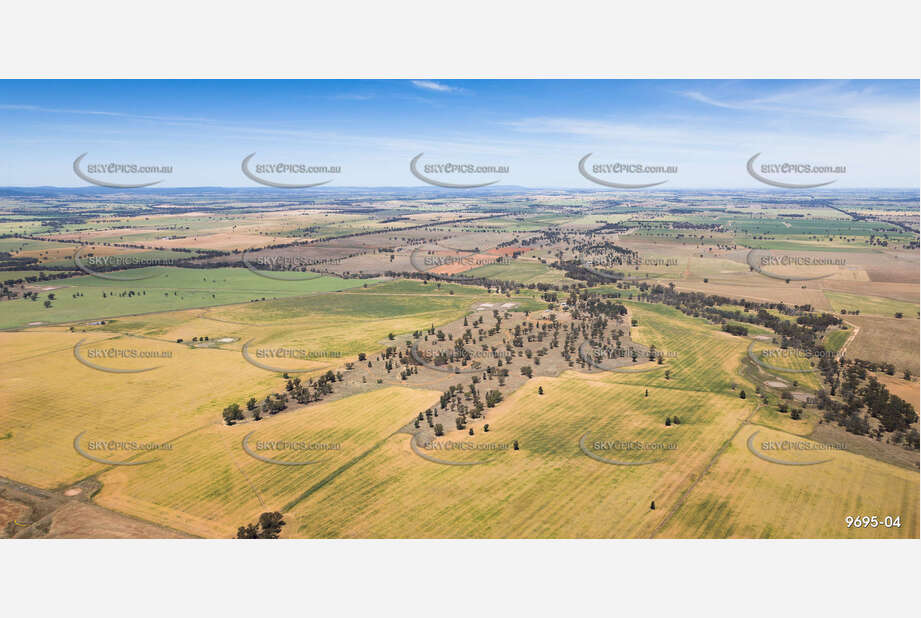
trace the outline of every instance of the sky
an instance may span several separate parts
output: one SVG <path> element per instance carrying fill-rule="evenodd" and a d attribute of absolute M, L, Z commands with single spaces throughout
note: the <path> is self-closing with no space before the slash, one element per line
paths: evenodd
<path fill-rule="evenodd" d="M 919 82 L 915 80 L 806 81 L 764 80 L 417 80 L 215 81 L 60 81 L 44 80 L 0 81 L 0 186 L 92 186 L 74 173 L 74 159 L 88 152 L 81 165 L 116 163 L 171 167 L 170 173 L 141 175 L 99 173 L 93 177 L 114 182 L 161 181 L 158 187 L 260 186 L 241 172 L 241 159 L 256 152 L 250 165 L 275 162 L 340 167 L 339 173 L 262 175 L 277 182 L 302 183 L 332 180 L 327 186 L 426 186 L 410 170 L 410 160 L 423 152 L 419 165 L 449 163 L 508 167 L 507 173 L 425 175 L 454 183 L 498 180 L 500 185 L 564 188 L 601 188 L 579 174 L 578 161 L 591 152 L 587 165 L 622 163 L 649 166 L 677 166 L 677 173 L 595 174 L 611 181 L 633 183 L 668 181 L 661 188 L 767 188 L 747 173 L 746 162 L 760 152 L 758 163 L 799 163 L 845 167 L 844 173 L 778 176 L 774 179 L 805 182 L 835 180 L 828 188 L 919 188 Z"/>

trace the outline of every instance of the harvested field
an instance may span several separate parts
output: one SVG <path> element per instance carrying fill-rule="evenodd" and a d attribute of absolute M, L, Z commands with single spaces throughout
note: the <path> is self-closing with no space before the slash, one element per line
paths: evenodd
<path fill-rule="evenodd" d="M 847 356 L 876 362 L 890 362 L 894 364 L 897 372 L 901 373 L 905 369 L 911 370 L 913 375 L 918 375 L 921 370 L 919 366 L 919 323 L 917 319 L 907 318 L 899 319 L 859 315 L 861 316 L 848 316 L 847 320 L 861 329 L 853 341 L 847 347 Z"/>
<path fill-rule="evenodd" d="M 832 458 L 829 463 L 807 466 L 780 465 L 759 459 L 748 450 L 747 441 L 756 432 L 756 449 L 764 442 L 779 443 L 804 440 L 793 435 L 757 426 L 749 426 L 739 433 L 657 536 L 669 538 L 919 538 L 919 486 L 917 473 L 851 453 L 846 450 L 803 454 L 771 453 L 775 457 L 793 461 Z M 901 528 L 848 528 L 845 522 L 847 516 L 871 515 L 901 517 Z"/>

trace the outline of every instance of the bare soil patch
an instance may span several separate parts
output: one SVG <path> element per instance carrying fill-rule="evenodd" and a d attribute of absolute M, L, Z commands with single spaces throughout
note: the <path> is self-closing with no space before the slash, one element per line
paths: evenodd
<path fill-rule="evenodd" d="M 816 425 L 813 431 L 807 438 L 826 444 L 844 444 L 846 451 L 905 468 L 917 471 L 919 467 L 919 453 L 866 436 L 860 436 L 847 432 L 841 427 L 834 423 L 823 422 Z"/>

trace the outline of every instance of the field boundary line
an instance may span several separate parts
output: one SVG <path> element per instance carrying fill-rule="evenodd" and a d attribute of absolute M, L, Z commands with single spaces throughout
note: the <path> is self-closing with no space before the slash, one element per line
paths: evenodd
<path fill-rule="evenodd" d="M 266 508 L 266 505 L 250 478 L 246 474 L 241 466 L 234 457 L 234 449 L 232 444 L 225 443 L 228 447 L 228 455 L 235 468 L 236 468 L 243 478 L 245 482 L 252 492 L 260 504 L 263 509 Z"/>
<path fill-rule="evenodd" d="M 43 356 L 67 351 L 68 350 L 73 350 L 73 345 L 68 345 L 67 347 L 59 349 L 50 350 L 26 357 L 14 359 L 0 363 L 0 366 L 8 365 L 14 363 L 27 360 L 31 360 Z M 102 339 L 96 343 L 100 343 L 102 342 L 120 338 L 120 335 L 113 334 L 113 336 Z"/>
<path fill-rule="evenodd" d="M 665 526 L 685 502 L 689 493 L 691 492 L 710 470 L 732 441 L 736 438 L 743 428 L 749 425 L 751 420 L 764 404 L 759 403 L 755 408 L 740 424 L 733 433 L 719 448 L 699 475 L 685 490 L 679 497 L 675 504 L 670 510 L 666 516 L 654 529 L 650 535 L 650 539 L 655 538 L 657 533 Z"/>
<path fill-rule="evenodd" d="M 384 444 L 391 438 L 397 435 L 401 431 L 395 431 L 373 445 L 367 450 L 351 459 L 331 472 L 300 495 L 290 501 L 282 507 L 281 512 L 286 513 L 303 501 L 327 485 L 331 483 L 339 476 Z"/>
<path fill-rule="evenodd" d="M 0 332 L 16 332 L 27 331 L 31 329 L 49 326 L 61 326 L 81 324 L 90 320 L 113 320 L 123 318 L 140 317 L 152 315 L 189 311 L 201 311 L 216 308 L 238 306 L 247 306 L 254 302 L 271 302 L 249 300 L 228 303 L 210 304 L 178 308 L 173 308 L 137 313 L 114 315 L 57 322 L 44 322 L 33 327 L 26 325 L 0 328 Z M 276 300 L 299 299 L 320 295 L 341 293 L 346 290 L 330 290 L 303 294 L 271 299 Z M 235 293 L 246 293 L 236 290 L 231 290 Z M 215 290 L 207 290 L 213 292 Z"/>
<path fill-rule="evenodd" d="M 844 356 L 847 348 L 856 338 L 860 331 L 860 327 L 850 322 L 844 321 L 844 323 L 849 325 L 853 329 L 846 341 L 842 345 L 840 349 L 836 352 L 840 356 Z"/>

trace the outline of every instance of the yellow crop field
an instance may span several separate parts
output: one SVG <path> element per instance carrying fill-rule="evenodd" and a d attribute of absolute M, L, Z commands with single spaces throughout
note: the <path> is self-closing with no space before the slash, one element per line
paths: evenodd
<path fill-rule="evenodd" d="M 790 348 L 782 349 L 777 345 L 769 342 L 759 341 L 753 341 L 748 354 L 761 368 L 774 377 L 766 379 L 768 386 L 779 388 L 800 387 L 815 390 L 819 388 L 819 379 L 818 372 L 815 368 L 818 364 L 819 358 L 810 357 L 798 350 Z"/>
<path fill-rule="evenodd" d="M 214 423 L 175 440 L 171 451 L 158 454 L 152 463 L 139 466 L 111 467 L 99 476 L 103 486 L 96 503 L 114 510 L 161 523 L 192 534 L 214 538 L 231 538 L 238 527 L 256 519 L 261 512 L 280 509 L 329 475 L 363 457 L 420 411 L 436 402 L 439 392 L 390 387 L 329 402 L 322 402 L 299 410 L 229 427 Z M 242 446 L 243 439 L 251 433 L 247 447 L 257 455 L 274 460 L 290 462 L 317 461 L 307 466 L 283 465 L 261 461 L 246 453 Z"/>
<path fill-rule="evenodd" d="M 0 475 L 11 475 L 22 481 L 46 488 L 69 484 L 100 471 L 102 466 L 75 453 L 72 440 L 83 431 L 86 439 L 151 442 L 164 442 L 221 421 L 219 412 L 231 402 L 242 403 L 251 396 L 260 398 L 283 387 L 277 374 L 249 364 L 240 351 L 251 340 L 255 359 L 259 348 L 292 348 L 318 354 L 307 361 L 286 359 L 265 363 L 278 368 L 310 370 L 303 377 L 341 366 L 360 351 L 371 353 L 386 346 L 388 333 L 407 333 L 462 316 L 477 296 L 452 296 L 446 291 L 439 295 L 414 297 L 408 294 L 344 295 L 324 301 L 339 309 L 339 313 L 321 315 L 308 309 L 315 300 L 284 303 L 273 319 L 251 322 L 245 319 L 265 318 L 270 303 L 246 304 L 211 310 L 189 310 L 123 318 L 71 333 L 66 327 L 45 327 L 35 330 L 0 333 L 0 344 L 9 352 L 0 367 L 0 435 L 13 434 L 0 443 Z M 387 306 L 392 315 L 374 319 L 368 305 Z M 109 373 L 98 368 L 134 371 L 155 368 L 137 373 Z M 207 343 L 193 343 L 192 338 L 208 337 Z"/>
<path fill-rule="evenodd" d="M 0 377 L 0 434 L 13 434 L 0 443 L 0 473 L 45 488 L 71 483 L 102 470 L 103 466 L 78 455 L 72 444 L 76 436 L 84 431 L 86 440 L 161 442 L 172 440 L 189 432 L 220 421 L 220 411 L 227 403 L 279 387 L 275 375 L 246 363 L 237 351 L 214 348 L 191 348 L 185 345 L 104 332 L 72 333 L 63 328 L 31 332 L 0 333 L 0 346 L 17 351 L 3 362 Z M 138 373 L 110 373 L 87 366 L 76 359 L 74 348 L 80 341 L 79 356 L 91 364 L 120 370 L 155 369 Z M 113 358 L 113 353 L 170 354 L 168 358 Z"/>
<path fill-rule="evenodd" d="M 649 363 L 636 369 L 647 370 L 635 374 L 624 371 L 606 374 L 600 379 L 632 384 L 648 384 L 652 380 L 659 386 L 679 389 L 730 392 L 731 383 L 744 384 L 744 380 L 737 373 L 739 364 L 751 340 L 721 332 L 719 328 L 701 319 L 691 318 L 670 307 L 633 302 L 626 302 L 631 318 L 637 320 L 637 326 L 631 328 L 631 335 L 637 343 L 654 347 L 667 357 L 663 365 L 653 365 Z M 669 380 L 664 379 L 665 370 L 669 370 Z"/>
<path fill-rule="evenodd" d="M 449 432 L 443 440 L 481 444 L 481 451 L 438 452 L 437 458 L 454 461 L 485 460 L 485 465 L 460 466 L 444 465 L 420 459 L 410 448 L 408 435 L 390 436 L 385 444 L 325 487 L 304 498 L 289 511 L 296 521 L 289 534 L 310 537 L 631 537 L 649 535 L 673 503 L 756 405 L 729 395 L 651 387 L 647 398 L 644 387 L 609 383 L 569 371 L 559 378 L 536 378 L 474 424 L 475 436 L 460 432 Z M 580 447 L 580 438 L 587 433 L 585 447 L 599 455 L 641 461 L 652 455 L 662 461 L 640 466 L 611 465 L 591 459 Z M 605 450 L 603 444 L 624 441 L 651 445 L 640 453 Z M 486 445 L 509 445 L 518 438 L 521 450 L 485 450 Z M 665 416 L 678 416 L 681 424 L 665 427 Z M 490 432 L 481 430 L 489 422 Z M 654 500 L 658 509 L 649 509 Z"/>
<path fill-rule="evenodd" d="M 803 453 L 782 451 L 770 453 L 770 457 L 791 461 L 819 461 L 830 458 L 829 462 L 816 465 L 795 466 L 783 465 L 760 459 L 749 451 L 747 441 L 756 432 L 753 447 L 760 450 L 763 442 L 803 442 L 804 438 L 754 425 L 741 431 L 658 536 L 665 537 L 690 538 L 918 538 L 919 534 L 919 494 L 918 473 L 841 450 Z M 900 518 L 901 528 L 847 528 L 845 517 L 871 516 Z"/>

